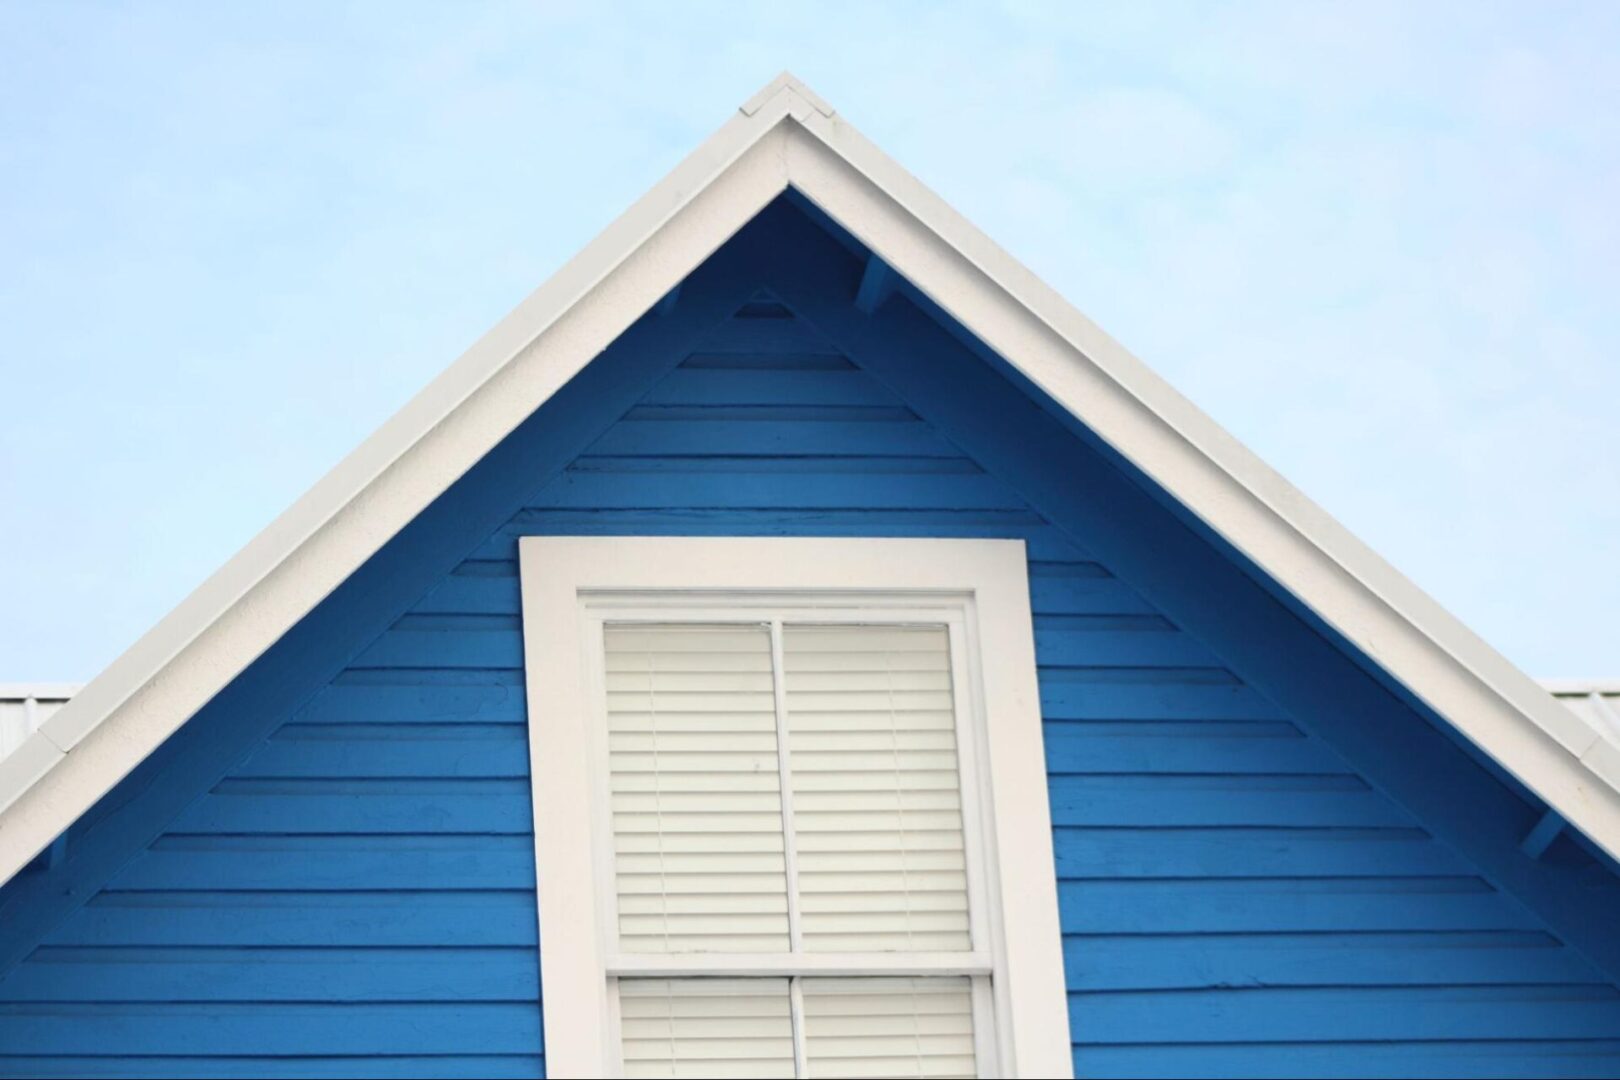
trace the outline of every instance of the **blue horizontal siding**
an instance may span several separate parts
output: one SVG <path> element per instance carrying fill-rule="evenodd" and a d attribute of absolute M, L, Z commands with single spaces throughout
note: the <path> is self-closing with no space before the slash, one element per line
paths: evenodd
<path fill-rule="evenodd" d="M 1238 1080 L 1267 1078 L 1330 1077 L 1457 1078 L 1593 1078 L 1614 1077 L 1615 1059 L 1620 1056 L 1620 1041 L 1612 1038 L 1570 1041 L 1542 1039 L 1489 1039 L 1419 1040 L 1238 1043 L 1175 1045 L 1147 1043 L 1076 1049 L 1076 1076 L 1164 1078 L 1203 1077 Z"/>
<path fill-rule="evenodd" d="M 76 1003 L 71 1010 L 52 1003 L 0 1005 L 5 1024 L 7 1053 L 41 1055 L 97 1045 L 121 1055 L 253 1055 L 271 1057 L 398 1054 L 455 1056 L 488 1054 L 521 1055 L 534 1052 L 541 1043 L 540 1014 L 528 1002 L 281 1003 L 204 1001 L 198 1002 Z"/>
<path fill-rule="evenodd" d="M 720 324 L 556 476 L 542 484 L 335 678 L 198 798 L 0 983 L 0 1075 L 538 1075 L 543 1068 L 516 542 L 520 536 L 628 534 L 1013 537 L 1028 544 L 1075 1061 L 1080 1075 L 1611 1075 L 1620 1070 L 1620 994 L 1595 969 L 1311 734 L 1307 721 L 1281 711 L 1087 550 L 1023 501 L 1015 479 L 993 475 L 800 319 L 764 303 Z"/>
<path fill-rule="evenodd" d="M 533 888 L 508 890 L 447 888 L 409 892 L 370 888 L 371 882 L 355 876 L 348 890 L 314 891 L 217 890 L 204 887 L 133 891 L 105 890 L 79 909 L 50 938 L 50 946 L 104 946 L 264 948 L 481 947 L 534 947 L 538 939 Z M 38 961 L 38 951 L 6 979 L 10 981 Z"/>
<path fill-rule="evenodd" d="M 450 1001 L 476 1003 L 532 1001 L 539 995 L 532 946 L 412 948 L 398 947 L 265 948 L 220 946 L 126 946 L 58 946 L 41 949 L 17 975 L 0 988 L 0 1003 L 224 1002 L 374 1004 L 388 1002 Z"/>

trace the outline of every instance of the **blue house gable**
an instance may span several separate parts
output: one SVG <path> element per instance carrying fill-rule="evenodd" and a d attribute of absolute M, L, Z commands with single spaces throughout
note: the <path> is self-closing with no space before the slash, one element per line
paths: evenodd
<path fill-rule="evenodd" d="M 0 891 L 0 1076 L 544 1076 L 535 832 L 533 817 L 517 541 L 528 536 L 744 536 L 999 538 L 1026 544 L 1074 1068 L 1076 1076 L 1615 1076 L 1620 1066 L 1620 883 L 1604 850 L 1572 828 L 1525 847 L 1549 806 L 1366 653 L 795 190 L 769 203 L 253 661 Z"/>

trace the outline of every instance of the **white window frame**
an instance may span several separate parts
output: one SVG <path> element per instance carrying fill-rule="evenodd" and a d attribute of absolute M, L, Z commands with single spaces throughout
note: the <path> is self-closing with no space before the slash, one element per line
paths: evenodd
<path fill-rule="evenodd" d="M 539 909 L 544 1033 L 548 1073 L 571 1076 L 610 1076 L 619 1066 L 615 977 L 880 975 L 895 972 L 895 956 L 826 953 L 723 957 L 701 954 L 618 957 L 612 833 L 606 808 L 605 694 L 600 681 L 605 620 L 746 621 L 751 607 L 771 626 L 778 662 L 782 621 L 921 623 L 949 626 L 959 730 L 973 951 L 913 957 L 910 974 L 978 975 L 975 1015 L 983 1075 L 1070 1077 L 1073 1068 L 1024 543 L 1016 540 L 645 537 L 524 537 L 519 546 Z"/>

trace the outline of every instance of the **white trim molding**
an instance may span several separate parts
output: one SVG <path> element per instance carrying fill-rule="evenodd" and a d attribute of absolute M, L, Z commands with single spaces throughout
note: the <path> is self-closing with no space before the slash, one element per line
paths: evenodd
<path fill-rule="evenodd" d="M 530 538 L 519 541 L 547 1062 L 561 1076 L 613 1075 L 619 1070 L 616 984 L 629 978 L 793 979 L 804 978 L 967 978 L 974 988 L 974 1025 L 980 1076 L 1072 1076 L 1060 926 L 1024 544 L 1006 540 L 726 538 Z M 966 951 L 806 952 L 794 916 L 794 835 L 782 654 L 783 627 L 944 628 L 949 638 L 971 945 Z M 604 630 L 672 625 L 769 629 L 777 729 L 790 934 L 776 952 L 630 952 L 620 946 L 608 740 Z M 802 1015 L 794 998 L 795 1033 L 802 1036 Z"/>
<path fill-rule="evenodd" d="M 796 79 L 778 78 L 309 492 L 36 731 L 0 769 L 0 882 L 10 878 L 410 521 L 771 200 L 790 186 L 803 194 L 1329 625 L 1610 854 L 1620 856 L 1620 758 L 1609 743 L 1327 515 L 877 148 Z"/>

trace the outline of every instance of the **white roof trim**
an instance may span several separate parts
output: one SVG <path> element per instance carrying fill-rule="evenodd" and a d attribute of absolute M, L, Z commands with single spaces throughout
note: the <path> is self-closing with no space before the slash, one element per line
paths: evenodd
<path fill-rule="evenodd" d="M 79 684 L 67 683 L 0 683 L 0 701 L 13 701 L 29 699 L 53 701 L 69 699 L 79 692 L 80 688 Z"/>
<path fill-rule="evenodd" d="M 0 766 L 0 882 L 9 878 L 627 327 L 788 185 L 795 187 L 1180 501 L 1611 854 L 1620 855 L 1620 752 L 1407 580 L 839 117 L 798 81 L 784 73 L 64 707 Z"/>
<path fill-rule="evenodd" d="M 1541 685 L 1556 696 L 1597 694 L 1602 695 L 1620 695 L 1620 677 L 1607 679 L 1546 679 L 1540 680 Z"/>

